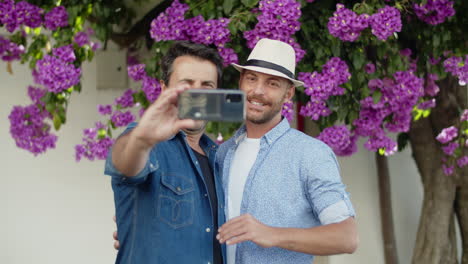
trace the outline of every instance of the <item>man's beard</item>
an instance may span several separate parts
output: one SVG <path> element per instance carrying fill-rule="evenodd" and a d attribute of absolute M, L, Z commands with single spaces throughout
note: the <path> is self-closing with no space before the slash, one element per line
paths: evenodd
<path fill-rule="evenodd" d="M 201 122 L 200 126 L 198 126 L 194 128 L 188 128 L 184 129 L 184 131 L 185 133 L 190 135 L 199 134 L 199 133 L 204 131 L 207 123 L 206 121 L 199 121 Z"/>
<path fill-rule="evenodd" d="M 281 111 L 283 106 L 283 102 L 286 96 L 286 92 L 282 98 L 278 101 L 272 103 L 270 102 L 266 102 L 263 97 L 252 96 L 248 96 L 247 99 L 249 101 L 254 99 L 264 104 L 265 105 L 270 106 L 270 110 L 269 110 L 265 112 L 260 116 L 255 116 L 249 115 L 248 110 L 247 113 L 247 120 L 255 124 L 264 124 L 270 121 Z"/>

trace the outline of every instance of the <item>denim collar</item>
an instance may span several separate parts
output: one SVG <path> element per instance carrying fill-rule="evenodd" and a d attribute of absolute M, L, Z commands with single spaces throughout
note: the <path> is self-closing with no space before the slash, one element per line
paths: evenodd
<path fill-rule="evenodd" d="M 268 145 L 274 144 L 273 143 L 290 129 L 290 125 L 288 120 L 286 118 L 282 118 L 282 120 L 273 128 L 265 134 L 262 138 L 264 138 Z M 246 137 L 246 127 L 244 124 L 236 133 L 234 136 L 234 140 L 236 145 Z"/>
<path fill-rule="evenodd" d="M 217 149 L 217 144 L 212 141 L 204 132 L 200 139 L 200 145 L 204 150 L 209 149 Z M 184 131 L 180 130 L 178 133 L 168 138 L 168 141 L 171 141 L 177 139 L 175 138 L 179 138 L 185 140 L 185 139 L 187 136 L 187 135 Z"/>

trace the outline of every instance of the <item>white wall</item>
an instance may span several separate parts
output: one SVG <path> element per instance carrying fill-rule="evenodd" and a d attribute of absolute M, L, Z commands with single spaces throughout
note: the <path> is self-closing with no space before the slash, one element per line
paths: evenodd
<path fill-rule="evenodd" d="M 108 177 L 103 175 L 103 161 L 93 162 L 83 161 L 77 164 L 74 159 L 74 145 L 81 142 L 82 129 L 93 126 L 98 117 L 96 107 L 97 103 L 110 103 L 120 91 L 96 91 L 96 62 L 84 66 L 84 82 L 82 94 L 73 95 L 68 114 L 68 122 L 59 133 L 57 148 L 37 157 L 16 147 L 9 133 L 9 125 L 8 116 L 13 106 L 29 104 L 26 92 L 27 85 L 32 84 L 31 75 L 27 68 L 18 64 L 13 64 L 14 76 L 10 75 L 5 71 L 6 65 L 2 62 L 0 66 L 0 154 L 1 175 L 0 192 L 0 263 L 11 264 L 35 263 L 39 264 L 78 263 L 112 263 L 115 258 L 111 234 L 115 228 L 112 218 L 114 210 L 112 193 Z M 332 256 L 328 262 L 333 264 L 370 263 L 383 263 L 382 237 L 380 227 L 380 218 L 376 172 L 373 155 L 360 147 L 361 151 L 352 157 L 340 159 L 343 179 L 347 185 L 358 215 L 357 219 L 361 242 L 358 251 L 352 255 Z M 396 231 L 400 263 L 409 263 L 416 233 L 422 196 L 419 177 L 408 150 L 403 153 L 390 158 L 390 162 Z"/>
<path fill-rule="evenodd" d="M 28 152 L 17 148 L 9 133 L 9 123 L 8 116 L 13 106 L 31 104 L 25 88 L 32 83 L 30 71 L 23 65 L 13 64 L 14 76 L 5 72 L 6 63 L 0 62 L 0 162 L 1 166 L 0 201 L 0 235 L 0 263 L 11 264 L 42 263 L 52 264 L 57 263 L 112 263 L 115 258 L 115 251 L 112 246 L 113 242 L 112 233 L 115 228 L 112 218 L 113 214 L 113 198 L 108 176 L 103 176 L 103 161 L 93 162 L 83 161 L 77 164 L 74 159 L 74 145 L 81 143 L 82 129 L 93 126 L 98 117 L 96 107 L 97 103 L 110 103 L 116 91 L 96 91 L 96 70 L 95 63 L 84 66 L 84 88 L 81 94 L 74 95 L 70 105 L 67 124 L 58 133 L 59 138 L 56 149 L 48 151 L 46 155 L 34 156 Z"/>
<path fill-rule="evenodd" d="M 352 201 L 357 213 L 357 219 L 360 241 L 360 245 L 357 251 L 352 255 L 342 255 L 330 257 L 330 264 L 341 264 L 384 263 L 379 203 L 378 186 L 374 153 L 369 152 L 362 147 L 365 141 L 359 141 L 359 152 L 351 157 L 339 158 L 344 183 L 348 186 Z M 391 180 L 393 211 L 397 249 L 400 263 L 410 263 L 416 234 L 422 201 L 422 188 L 417 170 L 411 158 L 410 148 L 389 158 L 389 165 Z"/>

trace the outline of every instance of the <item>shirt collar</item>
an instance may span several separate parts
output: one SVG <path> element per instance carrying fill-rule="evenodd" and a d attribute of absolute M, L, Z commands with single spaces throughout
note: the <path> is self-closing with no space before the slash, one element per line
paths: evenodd
<path fill-rule="evenodd" d="M 272 129 L 265 134 L 262 138 L 265 138 L 266 142 L 270 145 L 273 143 L 280 137 L 290 129 L 290 125 L 288 120 L 286 118 L 282 118 L 282 120 Z M 246 126 L 244 125 L 235 133 L 234 138 L 236 145 L 246 137 Z"/>
<path fill-rule="evenodd" d="M 217 149 L 217 144 L 212 141 L 206 134 L 203 134 L 201 138 L 200 139 L 200 145 L 204 150 L 209 149 Z M 168 139 L 170 141 L 176 139 L 176 138 L 185 139 L 187 135 L 186 134 L 184 131 L 180 130 L 178 133 L 172 136 Z"/>

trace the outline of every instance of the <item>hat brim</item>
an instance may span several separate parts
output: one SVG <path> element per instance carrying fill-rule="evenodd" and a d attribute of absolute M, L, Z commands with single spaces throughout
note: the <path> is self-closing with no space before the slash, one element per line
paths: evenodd
<path fill-rule="evenodd" d="M 284 78 L 291 81 L 294 85 L 295 87 L 299 87 L 304 85 L 304 83 L 300 81 L 293 79 L 282 73 L 278 71 L 262 67 L 254 66 L 242 66 L 234 63 L 230 63 L 234 68 L 240 72 L 244 70 L 250 70 L 267 74 Z"/>

